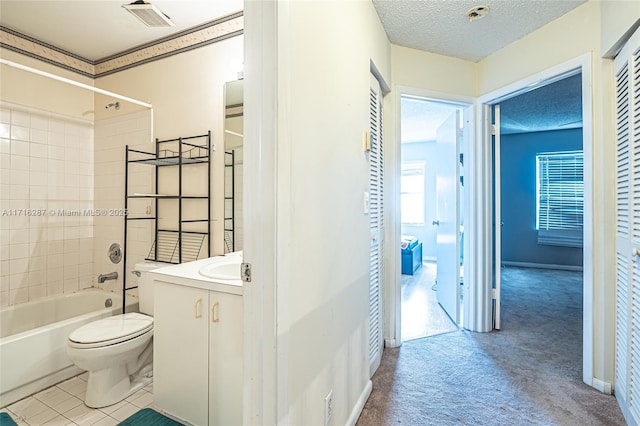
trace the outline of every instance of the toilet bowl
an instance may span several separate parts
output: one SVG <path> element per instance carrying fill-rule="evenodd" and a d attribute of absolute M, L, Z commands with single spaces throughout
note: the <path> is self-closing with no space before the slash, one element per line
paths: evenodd
<path fill-rule="evenodd" d="M 67 353 L 76 366 L 89 372 L 85 402 L 88 407 L 98 408 L 108 406 L 123 400 L 152 381 L 153 338 L 153 282 L 145 273 L 163 265 L 155 263 L 137 263 L 134 272 L 138 275 L 139 301 L 140 313 L 128 313 L 105 318 L 86 324 L 70 333 L 67 344 Z"/>

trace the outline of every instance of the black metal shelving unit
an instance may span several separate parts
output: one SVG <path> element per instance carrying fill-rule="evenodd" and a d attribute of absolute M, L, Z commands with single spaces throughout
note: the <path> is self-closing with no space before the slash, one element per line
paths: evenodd
<path fill-rule="evenodd" d="M 225 252 L 227 253 L 235 251 L 235 153 L 234 149 L 229 151 L 225 151 L 225 161 L 224 165 L 225 169 L 225 185 L 224 208 L 224 238 Z"/>
<path fill-rule="evenodd" d="M 211 130 L 205 134 L 164 140 L 156 139 L 154 153 L 132 149 L 127 145 L 125 151 L 125 183 L 124 208 L 129 213 L 130 201 L 136 199 L 148 199 L 153 201 L 153 216 L 125 216 L 124 221 L 123 313 L 125 308 L 126 291 L 137 288 L 137 286 L 127 287 L 127 269 L 128 253 L 127 246 L 129 221 L 145 221 L 149 220 L 154 222 L 154 241 L 145 260 L 171 264 L 177 264 L 197 260 L 203 248 L 206 244 L 206 257 L 210 257 L 211 213 Z M 129 193 L 129 177 L 130 167 L 137 164 L 153 167 L 155 183 L 154 190 L 159 191 L 160 175 L 165 168 L 177 168 L 177 193 L 169 194 L 149 194 Z M 189 195 L 184 189 L 183 168 L 196 164 L 205 165 L 207 169 L 206 195 Z M 177 203 L 177 217 L 174 223 L 175 227 L 160 226 L 160 213 L 163 204 L 168 202 Z M 185 219 L 183 203 L 188 200 L 200 200 L 203 204 L 201 217 Z M 184 229 L 186 227 L 203 223 L 202 230 Z"/>

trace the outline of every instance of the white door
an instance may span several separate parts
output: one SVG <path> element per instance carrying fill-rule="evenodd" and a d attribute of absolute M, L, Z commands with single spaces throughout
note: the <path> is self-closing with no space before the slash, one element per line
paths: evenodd
<path fill-rule="evenodd" d="M 369 214 L 371 238 L 370 245 L 369 325 L 369 351 L 370 377 L 374 374 L 380 364 L 383 349 L 382 312 L 382 304 L 381 295 L 383 272 L 383 240 L 384 230 L 383 215 L 384 211 L 383 176 L 383 145 L 382 122 L 382 94 L 378 80 L 371 74 L 370 95 L 370 149 L 369 154 L 370 170 L 370 196 Z"/>
<path fill-rule="evenodd" d="M 436 242 L 437 246 L 437 300 L 455 323 L 459 323 L 460 268 L 460 222 L 459 197 L 459 160 L 461 136 L 460 123 L 460 111 L 456 111 L 437 129 L 436 138 L 436 145 L 438 161 L 436 183 L 436 213 L 437 217 L 433 224 L 437 226 Z"/>
<path fill-rule="evenodd" d="M 631 38 L 615 59 L 616 155 L 616 329 L 615 356 L 615 394 L 623 413 L 629 424 L 640 424 L 640 227 L 640 29 Z"/>
<path fill-rule="evenodd" d="M 493 286 L 493 328 L 499 330 L 501 327 L 501 298 L 500 294 L 501 286 L 501 231 L 502 227 L 501 212 L 501 193 L 500 189 L 501 185 L 500 164 L 500 104 L 493 105 L 493 124 L 492 128 L 493 140 L 493 168 L 494 172 L 493 195 L 494 227 L 494 236 L 493 255 L 494 259 L 493 268 L 493 275 L 494 279 Z"/>

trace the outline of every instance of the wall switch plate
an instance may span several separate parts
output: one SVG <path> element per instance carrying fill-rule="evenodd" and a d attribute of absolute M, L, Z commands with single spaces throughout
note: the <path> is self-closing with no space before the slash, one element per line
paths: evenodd
<path fill-rule="evenodd" d="M 370 193 L 367 191 L 364 192 L 363 203 L 363 207 L 364 213 L 365 215 L 370 213 Z"/>
<path fill-rule="evenodd" d="M 324 402 L 324 426 L 328 425 L 333 413 L 333 390 L 330 390 L 328 394 L 326 396 Z"/>

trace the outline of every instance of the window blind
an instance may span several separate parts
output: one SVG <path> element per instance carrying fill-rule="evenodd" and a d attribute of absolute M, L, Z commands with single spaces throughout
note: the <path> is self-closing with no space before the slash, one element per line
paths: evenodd
<path fill-rule="evenodd" d="M 563 151 L 551 153 L 543 153 L 536 155 L 537 173 L 537 183 L 536 187 L 538 244 L 574 247 L 582 247 L 583 240 L 582 235 L 584 207 L 583 151 Z"/>
<path fill-rule="evenodd" d="M 401 220 L 403 224 L 416 225 L 424 225 L 424 212 L 425 204 L 424 199 L 425 161 L 420 162 L 403 162 L 401 166 L 402 167 L 401 184 Z"/>

